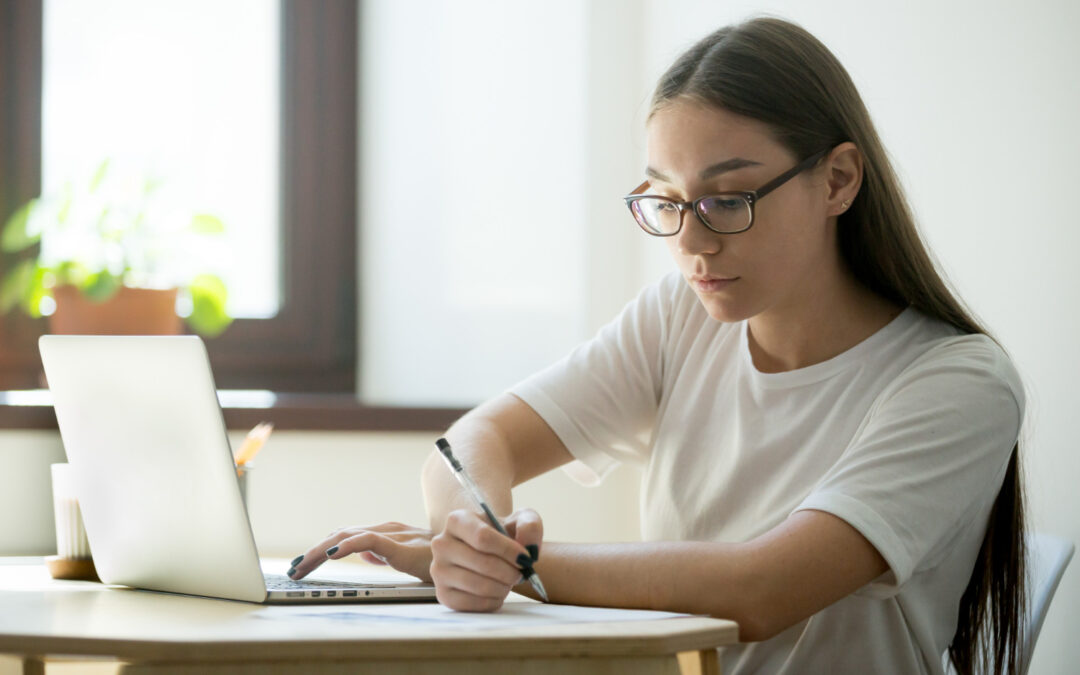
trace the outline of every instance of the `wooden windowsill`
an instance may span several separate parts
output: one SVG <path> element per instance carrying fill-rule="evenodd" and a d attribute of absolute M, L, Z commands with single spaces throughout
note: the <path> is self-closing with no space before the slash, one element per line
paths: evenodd
<path fill-rule="evenodd" d="M 277 430 L 346 431 L 443 431 L 467 410 L 454 408 L 413 408 L 368 406 L 350 394 L 304 394 L 255 391 L 220 390 L 219 395 L 227 427 L 232 430 L 246 430 L 261 422 L 272 422 Z M 0 429 L 58 429 L 49 391 L 45 390 L 0 391 Z"/>

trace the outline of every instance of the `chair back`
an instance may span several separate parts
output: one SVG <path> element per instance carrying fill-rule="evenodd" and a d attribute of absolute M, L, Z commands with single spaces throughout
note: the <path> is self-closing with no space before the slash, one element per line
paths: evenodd
<path fill-rule="evenodd" d="M 1029 533 L 1026 543 L 1028 548 L 1029 611 L 1024 640 L 1020 674 L 1024 675 L 1028 670 L 1036 641 L 1043 625 L 1047 611 L 1065 570 L 1074 554 L 1074 544 L 1062 538 L 1042 533 Z"/>
<path fill-rule="evenodd" d="M 1024 628 L 1023 643 L 1021 647 L 1021 660 L 1018 675 L 1027 675 L 1036 642 L 1042 627 L 1051 601 L 1057 589 L 1064 572 L 1073 555 L 1075 546 L 1070 542 L 1052 535 L 1029 532 L 1026 537 L 1028 586 L 1028 613 Z M 949 675 L 955 675 L 955 671 L 949 659 L 947 650 L 943 656 L 944 670 Z"/>

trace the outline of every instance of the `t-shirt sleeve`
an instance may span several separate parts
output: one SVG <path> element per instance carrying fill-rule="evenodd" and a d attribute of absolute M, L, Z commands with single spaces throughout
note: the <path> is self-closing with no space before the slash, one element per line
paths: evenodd
<path fill-rule="evenodd" d="M 986 336 L 962 336 L 937 345 L 913 363 L 882 393 L 863 425 L 838 462 L 796 510 L 811 509 L 832 513 L 852 525 L 871 542 L 887 562 L 891 570 L 866 590 L 876 595 L 888 596 L 897 592 L 918 571 L 938 563 L 960 528 L 981 527 L 1002 482 L 1009 457 L 1019 435 L 1024 405 L 1023 389 L 1015 370 L 1002 350 Z"/>
<path fill-rule="evenodd" d="M 536 411 L 554 431 L 577 461 L 565 468 L 576 481 L 594 485 L 621 461 L 637 461 L 647 454 L 660 399 L 663 373 L 663 348 L 670 325 L 671 306 L 681 278 L 674 274 L 645 289 L 611 322 L 602 328 L 594 338 L 581 345 L 560 361 L 514 386 L 510 391 Z"/>

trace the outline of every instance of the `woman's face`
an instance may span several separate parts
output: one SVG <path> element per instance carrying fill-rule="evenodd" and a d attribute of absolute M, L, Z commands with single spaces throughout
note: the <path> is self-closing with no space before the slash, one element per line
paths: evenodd
<path fill-rule="evenodd" d="M 738 234 L 719 234 L 707 229 L 692 211 L 686 210 L 679 234 L 665 238 L 676 264 L 712 318 L 732 323 L 767 312 L 782 314 L 784 309 L 806 306 L 803 299 L 814 292 L 816 282 L 826 265 L 837 265 L 835 236 L 826 216 L 827 187 L 821 171 L 810 169 L 780 186 L 755 205 L 753 227 Z M 757 189 L 806 158 L 794 156 L 771 137 L 764 123 L 690 101 L 676 101 L 658 110 L 647 124 L 647 141 L 649 192 L 687 201 L 716 192 Z"/>

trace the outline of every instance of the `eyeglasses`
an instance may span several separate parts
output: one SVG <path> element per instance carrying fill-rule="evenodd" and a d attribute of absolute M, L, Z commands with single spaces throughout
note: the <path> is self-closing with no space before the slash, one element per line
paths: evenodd
<path fill-rule="evenodd" d="M 821 150 L 756 190 L 726 192 L 703 196 L 691 202 L 683 202 L 663 196 L 638 194 L 650 185 L 646 180 L 624 199 L 639 226 L 649 235 L 665 237 L 677 234 L 682 228 L 683 214 L 686 209 L 691 209 L 708 229 L 720 234 L 733 234 L 749 230 L 754 221 L 754 207 L 757 202 L 795 176 L 815 165 L 829 150 Z"/>

